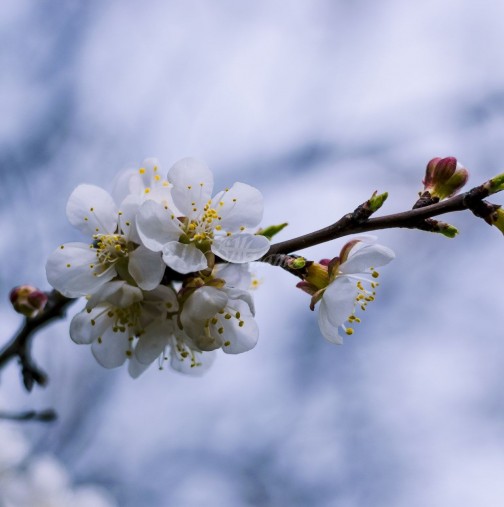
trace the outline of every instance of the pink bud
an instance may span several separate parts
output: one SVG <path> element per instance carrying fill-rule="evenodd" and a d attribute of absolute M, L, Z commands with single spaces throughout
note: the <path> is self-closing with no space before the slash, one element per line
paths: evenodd
<path fill-rule="evenodd" d="M 22 285 L 12 289 L 9 296 L 11 302 L 15 311 L 28 317 L 34 317 L 43 310 L 48 300 L 47 294 L 32 286 L 26 285 Z"/>

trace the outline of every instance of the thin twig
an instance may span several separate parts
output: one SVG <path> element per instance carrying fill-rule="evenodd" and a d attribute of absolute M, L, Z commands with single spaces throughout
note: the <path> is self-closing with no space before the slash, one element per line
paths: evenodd
<path fill-rule="evenodd" d="M 347 214 L 333 224 L 317 231 L 285 241 L 273 244 L 263 259 L 278 254 L 286 254 L 330 241 L 334 239 L 353 234 L 392 228 L 401 228 L 422 229 L 426 219 L 452 212 L 475 208 L 477 203 L 488 196 L 488 192 L 481 186 L 443 201 L 423 207 L 384 216 L 362 220 L 356 217 L 358 208 L 352 213 Z"/>
<path fill-rule="evenodd" d="M 24 323 L 18 332 L 0 352 L 0 369 L 2 369 L 8 362 L 16 357 L 18 358 L 21 366 L 23 381 L 25 387 L 29 392 L 33 389 L 34 382 L 42 386 L 46 384 L 47 380 L 47 376 L 34 362 L 31 356 L 31 339 L 35 332 L 42 328 L 51 321 L 62 317 L 65 315 L 67 307 L 76 300 L 67 298 L 56 291 L 52 291 L 48 296 L 48 302 L 42 313 L 35 317 L 31 318 L 26 318 Z"/>
<path fill-rule="evenodd" d="M 38 412 L 33 410 L 17 413 L 4 412 L 0 411 L 0 419 L 18 421 L 29 421 L 50 422 L 54 421 L 57 417 L 56 412 L 52 409 L 46 409 Z"/>

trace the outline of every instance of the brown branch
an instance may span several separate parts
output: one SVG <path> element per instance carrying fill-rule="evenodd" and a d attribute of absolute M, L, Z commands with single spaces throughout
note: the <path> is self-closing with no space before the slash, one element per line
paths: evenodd
<path fill-rule="evenodd" d="M 31 339 L 35 332 L 42 328 L 53 320 L 64 317 L 67 307 L 76 300 L 67 298 L 56 291 L 52 291 L 48 296 L 48 301 L 42 313 L 32 318 L 26 318 L 24 323 L 18 332 L 4 348 L 0 352 L 0 370 L 11 360 L 17 357 L 20 362 L 24 386 L 28 391 L 32 390 L 34 383 L 44 386 L 47 382 L 47 376 L 34 362 L 31 356 Z"/>
<path fill-rule="evenodd" d="M 329 226 L 311 233 L 271 245 L 269 250 L 262 260 L 278 254 L 286 254 L 333 240 L 347 235 L 391 228 L 405 228 L 426 230 L 426 223 L 427 219 L 447 213 L 469 209 L 476 210 L 483 199 L 489 195 L 488 191 L 483 185 L 466 192 L 437 203 L 403 212 L 374 218 L 362 218 L 361 210 L 366 204 L 359 206 L 353 213 L 349 213 L 333 224 Z M 427 230 L 432 230 L 428 226 Z"/>

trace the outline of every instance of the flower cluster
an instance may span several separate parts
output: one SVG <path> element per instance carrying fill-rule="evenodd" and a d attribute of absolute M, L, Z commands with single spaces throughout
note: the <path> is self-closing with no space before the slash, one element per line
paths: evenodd
<path fill-rule="evenodd" d="M 63 244 L 50 255 L 46 267 L 47 277 L 53 287 L 68 298 L 87 297 L 86 307 L 72 319 L 70 336 L 76 343 L 89 344 L 97 361 L 106 368 L 117 367 L 128 361 L 130 374 L 135 378 L 157 359 L 161 366 L 167 359 L 175 370 L 194 373 L 202 372 L 212 362 L 216 348 L 232 354 L 251 350 L 258 340 L 258 329 L 254 319 L 254 306 L 249 290 L 251 284 L 248 263 L 262 257 L 269 249 L 269 238 L 254 232 L 263 216 L 263 199 L 259 190 L 239 182 L 213 196 L 213 175 L 206 165 L 196 159 L 186 158 L 173 165 L 165 178 L 156 160 L 148 158 L 139 169 L 125 171 L 116 180 L 112 195 L 98 186 L 81 184 L 71 194 L 65 211 L 71 224 L 89 237 L 89 241 Z"/>

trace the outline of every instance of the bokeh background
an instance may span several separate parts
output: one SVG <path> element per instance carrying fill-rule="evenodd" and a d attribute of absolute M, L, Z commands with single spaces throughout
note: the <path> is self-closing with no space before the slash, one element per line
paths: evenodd
<path fill-rule="evenodd" d="M 454 155 L 469 168 L 475 185 L 504 170 L 504 2 L 494 1 L 292 0 L 48 1 L 4 0 L 0 9 L 0 221 L 1 345 L 21 323 L 6 300 L 11 286 L 27 282 L 46 288 L 44 259 L 60 243 L 81 238 L 65 221 L 65 202 L 72 189 L 82 181 L 108 187 L 118 171 L 156 155 L 165 170 L 183 156 L 198 156 L 214 169 L 217 189 L 242 180 L 263 190 L 266 206 L 264 224 L 290 222 L 280 241 L 328 225 L 378 190 L 390 192 L 384 212 L 408 210 L 416 199 L 426 163 L 431 157 Z M 456 241 L 406 229 L 378 232 L 379 241 L 394 249 L 398 259 L 382 270 L 378 300 L 369 307 L 359 329 L 338 348 L 321 337 L 307 296 L 295 288 L 296 279 L 272 266 L 253 266 L 263 283 L 255 295 L 261 338 L 255 350 L 236 357 L 221 355 L 204 378 L 189 378 L 154 366 L 134 382 L 125 370 L 105 371 L 94 362 L 89 349 L 70 342 L 67 320 L 43 331 L 35 340 L 35 356 L 50 376 L 50 385 L 27 396 L 21 388 L 16 364 L 1 372 L 0 386 L 6 410 L 53 407 L 60 413 L 56 424 L 24 424 L 34 454 L 52 452 L 67 468 L 75 484 L 94 483 L 107 488 L 121 507 L 247 507 L 251 506 L 390 507 L 498 507 L 504 503 L 504 421 L 502 297 L 504 242 L 500 232 L 467 213 L 446 217 L 462 231 Z M 300 252 L 313 259 L 338 255 L 343 239 Z"/>

